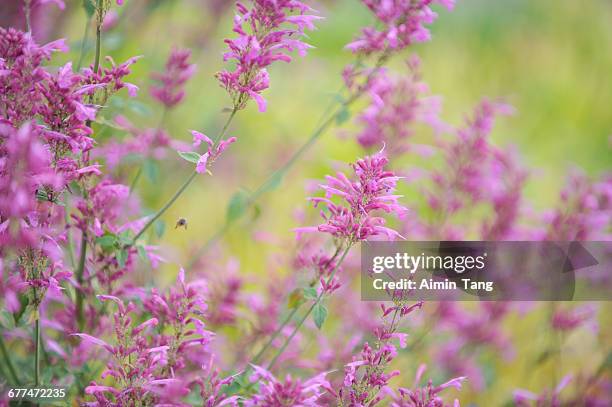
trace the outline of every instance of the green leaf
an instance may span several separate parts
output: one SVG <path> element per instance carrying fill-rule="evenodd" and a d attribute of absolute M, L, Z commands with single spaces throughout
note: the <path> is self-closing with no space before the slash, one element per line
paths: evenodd
<path fill-rule="evenodd" d="M 248 205 L 249 196 L 246 192 L 242 191 L 238 191 L 231 197 L 227 207 L 226 216 L 226 221 L 231 222 L 241 217 L 244 213 Z"/>
<path fill-rule="evenodd" d="M 328 315 L 328 311 L 326 307 L 321 303 L 320 302 L 315 305 L 315 306 L 313 310 L 313 318 L 316 325 L 320 330 L 322 327 Z"/>
<path fill-rule="evenodd" d="M 351 115 L 348 109 L 344 108 L 341 109 L 336 115 L 336 124 L 340 125 L 341 124 L 342 124 L 350 119 Z"/>
<path fill-rule="evenodd" d="M 152 183 L 156 183 L 159 177 L 159 167 L 155 161 L 151 159 L 146 159 L 143 164 L 143 170 L 148 180 L 152 182 Z"/>
<path fill-rule="evenodd" d="M 83 0 L 83 7 L 88 17 L 92 17 L 95 11 L 95 7 L 94 3 L 90 0 Z"/>
<path fill-rule="evenodd" d="M 158 238 L 160 238 L 164 235 L 166 227 L 166 225 L 165 221 L 161 220 L 157 220 L 159 221 L 155 222 L 154 227 L 155 233 Z"/>
<path fill-rule="evenodd" d="M 123 231 L 118 237 L 118 239 L 122 246 L 126 246 L 131 244 L 132 242 L 132 238 L 129 231 Z"/>
<path fill-rule="evenodd" d="M 138 247 L 137 245 L 137 250 L 139 257 L 142 261 L 147 261 L 148 259 L 148 257 L 146 251 L 144 247 L 139 245 Z"/>
<path fill-rule="evenodd" d="M 102 117 L 96 117 L 95 123 L 97 123 L 101 125 L 101 126 L 105 126 L 113 129 L 114 130 L 121 131 L 125 132 L 126 130 L 112 121 L 104 118 Z"/>
<path fill-rule="evenodd" d="M 121 268 L 125 267 L 127 261 L 128 253 L 126 249 L 119 249 L 121 250 L 117 251 L 116 258 Z"/>
<path fill-rule="evenodd" d="M 195 152 L 187 152 L 177 151 L 180 157 L 187 161 L 192 163 L 197 164 L 200 158 L 199 154 Z"/>
<path fill-rule="evenodd" d="M 256 204 L 253 207 L 252 216 L 251 221 L 257 220 L 261 215 L 262 212 L 261 207 L 260 205 Z"/>
<path fill-rule="evenodd" d="M 101 247 L 103 251 L 109 251 L 115 248 L 116 248 L 116 244 L 118 241 L 117 236 L 113 234 L 108 233 L 96 238 L 95 242 Z"/>
<path fill-rule="evenodd" d="M 313 287 L 308 287 L 303 289 L 303 294 L 306 299 L 311 299 L 313 300 L 317 298 L 318 297 L 317 290 Z"/>
<path fill-rule="evenodd" d="M 294 309 L 299 307 L 304 301 L 302 294 L 299 289 L 294 289 L 290 294 L 288 298 L 288 308 L 290 309 Z"/>

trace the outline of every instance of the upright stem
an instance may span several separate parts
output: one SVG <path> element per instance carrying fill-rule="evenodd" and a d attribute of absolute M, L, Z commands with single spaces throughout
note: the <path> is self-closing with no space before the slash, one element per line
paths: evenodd
<path fill-rule="evenodd" d="M 77 321 L 79 330 L 82 330 L 84 326 L 83 301 L 84 300 L 83 295 L 82 285 L 84 281 L 83 277 L 85 266 L 87 250 L 87 228 L 85 227 L 82 232 L 80 252 L 78 267 L 76 275 L 77 281 L 79 285 L 76 292 L 76 305 Z M 100 17 L 102 12 L 102 0 L 97 0 L 96 5 L 96 13 L 98 13 L 96 24 L 96 45 L 93 68 L 96 74 L 99 68 L 101 49 L 100 45 L 101 41 L 101 28 L 102 22 Z M 83 185 L 83 191 L 84 199 L 87 199 L 87 192 L 86 185 Z M 91 121 L 88 120 L 86 124 L 91 128 Z"/>
<path fill-rule="evenodd" d="M 129 189 L 129 194 L 131 195 L 142 174 L 143 170 L 143 167 L 144 166 L 140 165 L 136 173 L 136 174 L 130 184 Z"/>
<path fill-rule="evenodd" d="M 296 305 L 292 310 L 279 327 L 277 328 L 268 341 L 257 354 L 256 356 L 252 358 L 249 364 L 257 364 L 261 358 L 276 339 L 281 332 L 292 319 L 295 314 L 296 314 L 300 307 Z"/>
<path fill-rule="evenodd" d="M 96 49 L 94 63 L 94 72 L 98 72 L 100 59 L 100 55 L 101 49 L 100 51 L 101 45 L 101 28 L 100 26 L 96 26 Z"/>
<path fill-rule="evenodd" d="M 24 9 L 25 16 L 26 22 L 26 28 L 28 33 L 32 33 L 31 26 L 31 0 L 25 0 Z"/>
<path fill-rule="evenodd" d="M 78 266 L 76 274 L 76 278 L 78 283 L 76 294 L 76 305 L 77 323 L 79 328 L 79 332 L 83 330 L 85 320 L 84 316 L 83 307 L 84 294 L 83 293 L 84 271 L 86 259 L 87 245 L 87 234 L 85 230 L 83 230 L 81 240 L 80 253 Z"/>
<path fill-rule="evenodd" d="M 9 354 L 3 339 L 2 335 L 0 333 L 0 352 L 5 362 L 12 379 L 14 385 L 19 385 L 21 384 Z"/>
<path fill-rule="evenodd" d="M 194 170 L 189 177 L 166 204 L 159 210 L 155 214 L 140 230 L 134 237 L 128 246 L 129 247 L 135 245 L 136 242 L 152 224 L 170 208 L 173 204 L 182 194 L 186 190 L 198 173 Z M 218 142 L 225 134 L 238 110 L 234 109 L 226 121 L 221 131 L 215 139 L 214 144 L 216 145 Z"/>
<path fill-rule="evenodd" d="M 213 141 L 214 145 L 216 145 L 222 138 L 226 133 L 227 129 L 228 130 L 229 126 L 238 110 L 235 107 L 231 112 L 223 127 L 221 131 Z"/>
<path fill-rule="evenodd" d="M 40 380 L 40 316 L 37 316 L 35 323 L 35 330 L 34 334 L 35 344 L 35 356 L 34 377 L 34 382 L 35 380 L 34 386 L 39 388 Z"/>
<path fill-rule="evenodd" d="M 323 290 L 318 296 L 311 306 L 308 310 L 298 322 L 289 337 L 286 339 L 281 347 L 268 365 L 267 370 L 271 370 L 287 347 L 288 345 L 296 334 L 317 305 L 319 304 L 324 294 Z M 328 284 L 332 281 L 338 269 L 343 262 L 349 251 L 352 245 L 347 245 L 347 246 L 338 262 L 335 266 L 326 282 Z"/>
<path fill-rule="evenodd" d="M 97 0 L 96 9 L 98 16 L 96 24 L 96 46 L 94 62 L 94 73 L 97 73 L 99 67 L 101 50 L 101 36 L 102 18 L 100 17 L 102 13 L 102 0 Z"/>

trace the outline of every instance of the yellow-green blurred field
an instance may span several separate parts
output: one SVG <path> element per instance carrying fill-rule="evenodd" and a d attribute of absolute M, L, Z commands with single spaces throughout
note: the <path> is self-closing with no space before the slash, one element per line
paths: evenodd
<path fill-rule="evenodd" d="M 536 211 L 554 206 L 568 170 L 577 165 L 593 177 L 611 169 L 610 138 L 612 134 L 612 2 L 607 0 L 459 0 L 453 12 L 439 9 L 440 17 L 432 27 L 433 41 L 412 48 L 422 59 L 422 72 L 433 94 L 444 96 L 443 119 L 457 126 L 482 97 L 503 98 L 516 108 L 516 115 L 498 120 L 492 138 L 500 146 L 515 145 L 531 174 L 525 195 Z M 202 177 L 164 216 L 167 231 L 159 242 L 169 263 L 142 278 L 163 286 L 176 278 L 177 264 L 188 264 L 189 255 L 223 226 L 230 197 L 239 190 L 252 191 L 307 139 L 341 86 L 340 71 L 355 58 L 344 47 L 371 18 L 365 8 L 356 0 L 320 1 L 314 6 L 326 17 L 308 40 L 314 47 L 305 59 L 297 57 L 290 65 L 277 64 L 270 69 L 271 87 L 264 94 L 268 101 L 268 112 L 261 115 L 253 104 L 238 115 L 229 133 L 240 138 L 230 154 L 214 168 L 215 177 Z M 232 4 L 217 18 L 203 0 L 163 0 L 153 1 L 127 0 L 116 27 L 103 34 L 102 50 L 119 62 L 135 55 L 142 55 L 129 79 L 142 88 L 136 102 L 115 101 L 105 113 L 109 117 L 120 112 L 140 126 L 156 127 L 161 111 L 148 94 L 151 72 L 161 69 L 172 46 L 191 48 L 198 72 L 188 84 L 186 100 L 168 115 L 163 125 L 173 137 L 189 142 L 191 128 L 215 135 L 223 123 L 222 111 L 230 102 L 224 90 L 219 87 L 213 75 L 223 67 L 224 38 L 231 36 Z M 330 131 L 290 170 L 280 187 L 263 196 L 254 211 L 235 225 L 209 255 L 223 263 L 232 258 L 240 263 L 242 272 L 264 283 L 269 267 L 291 271 L 285 263 L 273 261 L 292 251 L 293 228 L 303 226 L 294 214 L 305 209 L 309 219 L 313 212 L 306 200 L 305 184 L 364 154 L 353 138 L 357 127 L 352 121 Z M 549 310 L 513 315 L 505 324 L 516 348 L 516 358 L 507 363 L 493 357 L 498 376 L 480 393 L 469 387 L 457 395 L 464 405 L 496 406 L 506 402 L 515 388 L 536 390 L 555 385 L 564 374 L 579 366 L 597 368 L 610 350 L 612 335 L 609 303 L 601 303 L 600 331 L 596 334 L 582 329 L 565 338 L 548 335 L 541 325 Z M 138 187 L 151 211 L 163 204 L 191 170 L 186 163 L 170 153 L 161 164 L 157 182 L 143 177 Z M 78 58 L 86 17 L 80 6 L 68 6 L 54 30 L 57 36 L 70 38 L 71 53 L 54 57 L 54 65 Z M 409 373 L 428 356 L 405 351 L 399 363 Z M 402 57 L 394 58 L 391 69 L 401 73 L 405 69 Z M 90 35 L 85 48 L 84 61 L 91 60 L 93 41 Z M 177 218 L 187 218 L 188 229 L 174 229 Z M 559 353 L 539 361 L 544 349 L 556 349 Z M 406 199 L 417 199 L 415 189 L 405 188 Z M 257 239 L 259 231 L 275 236 L 269 241 Z M 358 113 L 360 106 L 354 106 L 351 113 Z"/>

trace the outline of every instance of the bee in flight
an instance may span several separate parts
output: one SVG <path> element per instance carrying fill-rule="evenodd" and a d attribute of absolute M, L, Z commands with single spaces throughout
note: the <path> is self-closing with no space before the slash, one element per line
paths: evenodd
<path fill-rule="evenodd" d="M 183 227 L 186 231 L 187 227 L 187 220 L 184 218 L 179 218 L 176 223 L 175 228 L 176 229 L 180 227 Z"/>

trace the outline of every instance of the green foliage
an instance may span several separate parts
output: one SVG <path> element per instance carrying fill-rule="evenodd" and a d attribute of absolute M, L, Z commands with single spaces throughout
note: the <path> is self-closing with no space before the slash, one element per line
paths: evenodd
<path fill-rule="evenodd" d="M 200 158 L 199 154 L 195 152 L 189 152 L 177 151 L 178 155 L 185 160 L 192 163 L 197 164 Z"/>
<path fill-rule="evenodd" d="M 315 305 L 315 306 L 312 313 L 314 322 L 319 329 L 321 329 L 328 315 L 328 311 L 326 307 L 320 302 Z"/>

